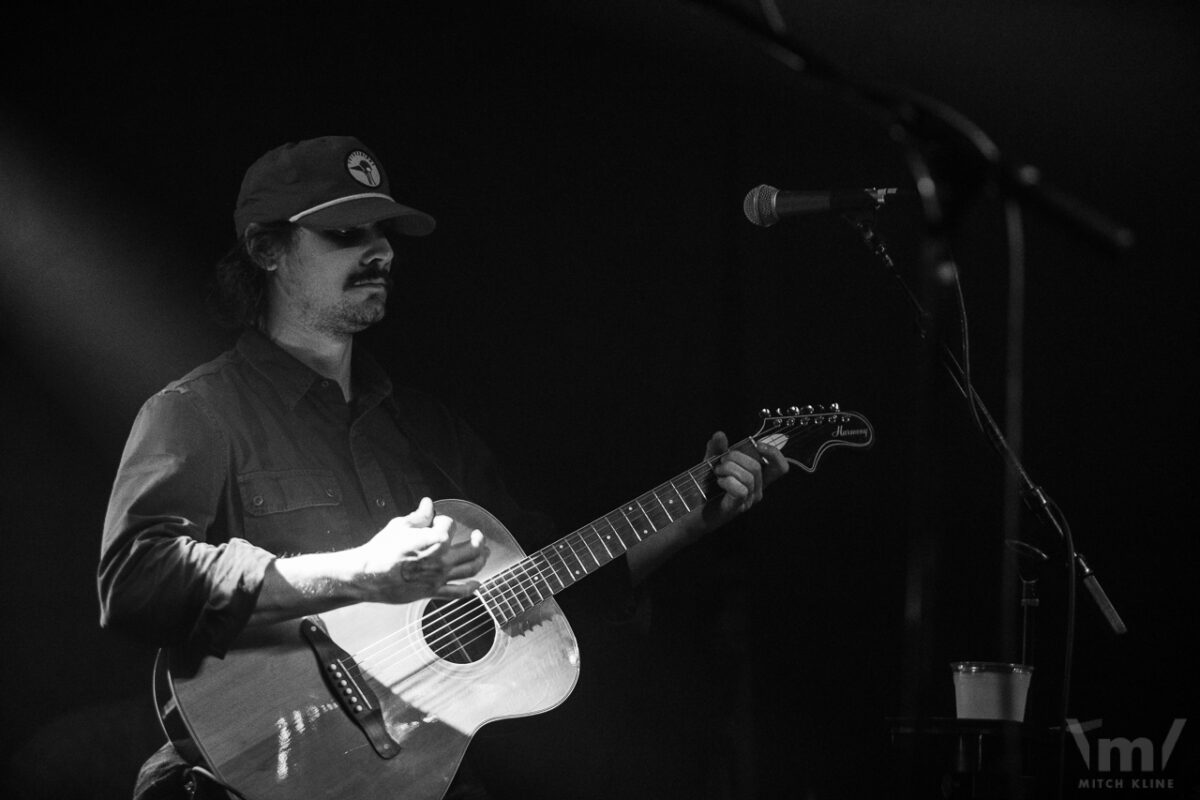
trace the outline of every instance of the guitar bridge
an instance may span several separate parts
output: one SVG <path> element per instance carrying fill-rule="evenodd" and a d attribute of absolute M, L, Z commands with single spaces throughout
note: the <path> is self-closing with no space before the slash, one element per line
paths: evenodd
<path fill-rule="evenodd" d="M 334 643 L 327 633 L 312 618 L 304 618 L 300 623 L 300 631 L 315 653 L 324 680 L 343 710 L 360 729 L 380 757 L 387 760 L 399 754 L 401 747 L 389 734 L 384 723 L 381 707 L 354 659 Z"/>

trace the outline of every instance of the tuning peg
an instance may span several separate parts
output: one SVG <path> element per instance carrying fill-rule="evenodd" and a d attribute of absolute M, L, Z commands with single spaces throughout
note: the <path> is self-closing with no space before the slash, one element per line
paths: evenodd
<path fill-rule="evenodd" d="M 807 405 L 800 409 L 800 413 L 806 414 L 810 414 L 814 413 L 815 409 L 812 405 Z"/>
<path fill-rule="evenodd" d="M 767 418 L 771 416 L 771 412 L 770 409 L 764 408 L 759 411 L 760 418 Z"/>
<path fill-rule="evenodd" d="M 831 403 L 828 408 L 832 412 L 840 412 L 840 403 Z"/>
<path fill-rule="evenodd" d="M 792 405 L 788 410 L 789 415 L 796 416 L 801 414 L 801 410 L 798 406 Z"/>

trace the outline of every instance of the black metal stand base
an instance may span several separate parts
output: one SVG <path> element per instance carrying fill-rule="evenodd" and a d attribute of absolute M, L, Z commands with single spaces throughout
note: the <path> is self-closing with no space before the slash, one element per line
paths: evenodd
<path fill-rule="evenodd" d="M 950 718 L 889 719 L 889 777 L 897 797 L 939 800 L 1032 800 L 1042 796 L 1036 776 L 1052 750 L 1053 741 L 1047 732 L 1022 723 L 1002 720 L 966 720 Z"/>

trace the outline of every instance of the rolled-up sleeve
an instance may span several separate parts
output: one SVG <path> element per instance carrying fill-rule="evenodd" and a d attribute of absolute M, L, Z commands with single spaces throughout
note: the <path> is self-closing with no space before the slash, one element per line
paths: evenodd
<path fill-rule="evenodd" d="M 222 656 L 252 614 L 267 568 L 275 556 L 239 537 L 237 525 L 228 511 L 229 478 L 228 437 L 200 398 L 185 390 L 167 390 L 151 398 L 141 409 L 124 450 L 105 519 L 98 578 L 102 626 L 158 646 L 183 646 L 194 652 Z"/>

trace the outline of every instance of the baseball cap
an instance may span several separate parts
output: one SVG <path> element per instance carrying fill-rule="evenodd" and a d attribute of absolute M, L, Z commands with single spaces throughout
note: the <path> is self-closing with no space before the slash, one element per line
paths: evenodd
<path fill-rule="evenodd" d="M 234 215 L 237 234 L 242 236 L 250 224 L 288 221 L 312 228 L 325 229 L 346 228 L 390 219 L 400 233 L 420 236 L 432 232 L 436 224 L 432 216 L 396 202 L 391 195 L 389 180 L 380 162 L 362 142 L 351 136 L 327 136 L 282 145 L 268 152 L 253 163 L 243 178 Z"/>

